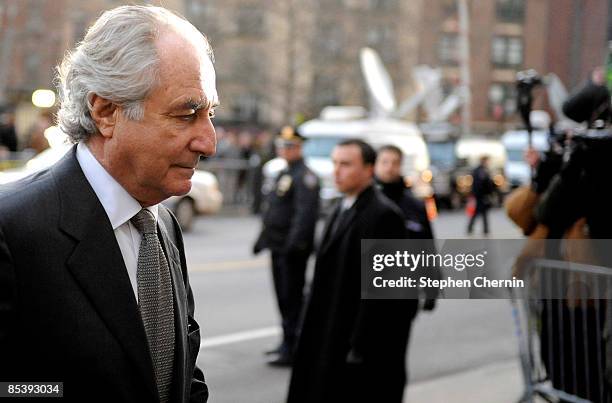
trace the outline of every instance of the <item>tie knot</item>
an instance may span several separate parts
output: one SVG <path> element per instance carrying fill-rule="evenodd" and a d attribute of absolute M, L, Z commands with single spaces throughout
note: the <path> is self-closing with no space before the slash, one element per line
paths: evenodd
<path fill-rule="evenodd" d="M 152 212 L 147 209 L 141 209 L 136 215 L 131 218 L 131 222 L 138 230 L 142 235 L 149 234 L 156 234 L 156 222 L 155 217 Z"/>

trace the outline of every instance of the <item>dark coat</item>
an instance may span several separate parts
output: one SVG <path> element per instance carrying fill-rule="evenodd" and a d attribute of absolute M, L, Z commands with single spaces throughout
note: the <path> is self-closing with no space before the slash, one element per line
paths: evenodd
<path fill-rule="evenodd" d="M 64 401 L 85 402 L 158 402 L 153 366 L 143 325 L 121 252 L 106 213 L 76 161 L 76 146 L 56 165 L 0 191 L 0 358 L 0 379 L 23 381 L 64 381 Z M 199 327 L 194 318 L 194 301 L 188 278 L 182 238 L 178 223 L 166 208 L 159 205 L 158 234 L 167 258 L 173 282 L 176 344 L 175 375 L 171 402 L 206 402 L 208 391 L 201 370 L 195 366 L 200 343 Z"/>
<path fill-rule="evenodd" d="M 476 200 L 477 204 L 477 210 L 480 211 L 485 210 L 491 207 L 491 203 L 490 196 L 495 192 L 495 186 L 487 170 L 483 165 L 480 165 L 474 169 L 472 173 L 473 180 L 472 189 L 472 193 Z"/>
<path fill-rule="evenodd" d="M 306 402 L 311 403 L 375 401 L 396 401 L 384 398 L 387 394 L 401 397 L 405 382 L 405 362 L 406 340 L 410 325 L 410 320 L 414 315 L 412 301 L 394 300 L 360 300 L 360 239 L 400 239 L 405 237 L 404 218 L 399 210 L 374 187 L 370 187 L 361 194 L 336 232 L 330 236 L 330 228 L 339 210 L 331 216 L 318 252 L 310 298 L 305 315 L 302 332 L 298 344 L 288 397 L 288 403 Z"/>
<path fill-rule="evenodd" d="M 433 232 L 424 203 L 413 195 L 410 189 L 406 188 L 403 178 L 398 179 L 400 180 L 390 183 L 383 183 L 379 181 L 377 183 L 382 193 L 399 207 L 405 217 L 406 239 L 423 240 L 412 244 L 417 248 L 415 252 L 418 253 L 418 249 L 425 250 L 428 253 L 436 253 L 436 249 Z M 439 288 L 426 288 L 421 290 L 425 293 L 425 297 L 435 299 L 439 295 Z M 441 274 L 439 268 L 429 270 L 422 274 L 434 279 L 441 279 Z M 416 299 L 412 303 L 419 303 Z M 425 240 L 431 240 L 431 242 L 423 241 Z"/>
<path fill-rule="evenodd" d="M 378 181 L 377 183 L 382 193 L 397 205 L 401 210 L 406 219 L 405 224 L 408 234 L 408 238 L 415 239 L 433 239 L 433 233 L 424 203 L 422 201 L 415 198 L 410 189 L 406 188 L 403 178 L 398 179 L 400 180 L 390 183 L 385 183 Z"/>
<path fill-rule="evenodd" d="M 274 252 L 285 253 L 298 253 L 302 255 L 308 255 L 313 251 L 314 235 L 319 209 L 319 179 L 305 164 L 302 159 L 292 163 L 277 176 L 274 187 L 267 197 L 267 201 L 263 217 L 263 228 L 254 248 L 255 253 L 267 248 Z"/>

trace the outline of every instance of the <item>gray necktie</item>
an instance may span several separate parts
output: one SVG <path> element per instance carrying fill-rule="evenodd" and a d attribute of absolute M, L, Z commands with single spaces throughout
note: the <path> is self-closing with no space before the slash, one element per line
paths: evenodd
<path fill-rule="evenodd" d="M 143 209 L 130 220 L 142 235 L 137 266 L 137 279 L 139 303 L 139 307 L 151 353 L 158 390 L 161 403 L 167 402 L 169 399 L 172 380 L 175 336 L 174 327 L 173 295 L 171 278 L 168 265 L 157 234 L 157 227 L 154 215 L 148 209 Z"/>

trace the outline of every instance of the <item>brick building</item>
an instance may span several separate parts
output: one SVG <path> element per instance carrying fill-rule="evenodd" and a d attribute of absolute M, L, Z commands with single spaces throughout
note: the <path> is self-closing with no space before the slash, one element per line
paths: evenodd
<path fill-rule="evenodd" d="M 404 99 L 415 91 L 410 69 L 419 63 L 442 68 L 446 91 L 450 90 L 459 81 L 457 0 L 164 0 L 139 3 L 161 3 L 182 13 L 209 37 L 215 51 L 218 86 L 222 104 L 218 114 L 220 122 L 241 123 L 275 126 L 298 119 L 316 116 L 323 106 L 332 104 L 368 106 L 368 100 L 358 61 L 359 48 L 369 45 L 379 52 L 392 77 L 398 102 Z M 473 128 L 481 132 L 497 132 L 514 119 L 514 78 L 517 71 L 532 67 L 543 73 L 556 72 L 570 89 L 583 80 L 592 68 L 603 61 L 609 27 L 611 0 L 468 0 L 470 12 L 470 54 Z M 126 2 L 119 0 L 0 0 L 0 99 L 27 102 L 34 88 L 53 88 L 54 68 L 68 49 L 81 39 L 86 28 L 104 10 Z M 458 113 L 451 121 L 459 124 Z"/>
<path fill-rule="evenodd" d="M 554 71 L 570 90 L 587 77 L 589 71 L 602 63 L 606 47 L 607 25 L 609 10 L 608 0 L 468 0 L 470 19 L 470 56 L 473 130 L 479 132 L 488 133 L 501 131 L 506 124 L 512 125 L 516 124 L 514 83 L 516 72 L 529 68 L 534 68 L 543 75 Z M 459 70 L 457 49 L 459 28 L 456 0 L 430 0 L 424 9 L 420 35 L 419 62 L 442 68 L 445 85 L 448 89 L 459 82 Z M 545 99 L 541 97 L 535 103 L 535 108 L 545 108 Z M 458 123 L 459 115 L 453 117 L 453 122 Z"/>

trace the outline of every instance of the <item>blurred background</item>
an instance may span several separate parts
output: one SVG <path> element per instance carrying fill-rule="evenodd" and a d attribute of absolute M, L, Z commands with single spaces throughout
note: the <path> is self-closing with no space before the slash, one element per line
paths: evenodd
<path fill-rule="evenodd" d="M 69 0 L 0 0 L 0 184 L 10 182 L 55 163 L 69 147 L 53 122 L 58 103 L 54 71 L 64 54 L 82 39 L 88 26 L 105 10 L 123 4 L 160 4 L 185 16 L 208 37 L 214 49 L 220 105 L 215 122 L 218 139 L 217 156 L 201 161 L 190 194 L 167 200 L 184 227 L 189 268 L 203 340 L 199 363 L 204 369 L 211 388 L 211 402 L 284 402 L 289 370 L 266 366 L 262 351 L 276 343 L 280 334 L 267 256 L 252 257 L 250 250 L 261 225 L 258 216 L 273 180 L 284 166 L 274 153 L 273 139 L 282 125 L 296 125 L 307 140 L 304 147 L 306 163 L 321 177 L 323 206 L 338 197 L 333 184 L 330 150 L 344 137 L 361 137 L 379 146 L 388 141 L 399 146 L 406 155 L 403 173 L 414 194 L 425 201 L 437 238 L 464 238 L 467 219 L 462 209 L 468 201 L 473 179 L 471 175 L 481 156 L 488 154 L 498 207 L 510 190 L 531 181 L 531 169 L 522 157 L 527 147 L 527 131 L 517 112 L 517 73 L 534 68 L 544 84 L 534 89 L 532 146 L 543 153 L 549 148 L 548 129 L 573 127 L 560 105 L 590 78 L 595 68 L 603 65 L 606 84 L 612 88 L 612 0 L 167 0 L 163 1 Z M 515 402 L 523 392 L 517 340 L 509 301 L 462 301 L 442 300 L 434 314 L 418 316 L 411 341 L 409 402 Z M 491 237 L 504 239 L 523 236 L 499 208 L 491 211 Z"/>
<path fill-rule="evenodd" d="M 272 0 L 171 0 L 131 2 L 161 4 L 182 14 L 210 38 L 215 54 L 218 89 L 222 104 L 216 118 L 219 141 L 217 157 L 203 166 L 220 178 L 225 205 L 242 205 L 257 213 L 260 207 L 260 186 L 279 169 L 262 170 L 264 163 L 273 158 L 272 135 L 283 124 L 300 124 L 313 120 L 350 120 L 384 116 L 414 125 L 408 130 L 424 140 L 428 149 L 416 153 L 417 162 L 405 169 L 420 198 L 434 197 L 440 207 L 460 207 L 472 183 L 468 173 L 484 152 L 493 156 L 492 169 L 501 194 L 529 179 L 515 131 L 523 128 L 517 113 L 516 73 L 530 68 L 549 78 L 547 87 L 536 91 L 533 109 L 543 112 L 536 121 L 536 129 L 546 130 L 550 124 L 566 120 L 559 108 L 566 96 L 586 80 L 595 67 L 609 63 L 609 42 L 612 38 L 612 0 Z M 49 146 L 44 131 L 52 125 L 57 102 L 54 84 L 55 68 L 67 50 L 75 46 L 102 11 L 127 2 L 110 0 L 0 0 L 0 123 L 3 127 L 0 169 L 15 168 Z M 329 151 L 334 143 L 313 144 L 306 151 L 307 159 Z M 328 168 L 319 165 L 314 169 L 323 177 L 329 176 Z M 309 137 L 320 136 L 325 130 L 310 128 Z M 217 211 L 218 200 L 212 208 L 199 208 L 200 212 Z M 376 54 L 363 56 L 365 47 L 371 48 Z M 323 113 L 330 106 L 341 106 L 330 114 Z M 361 106 L 365 109 L 347 111 L 346 106 Z M 6 128 L 14 125 L 15 135 Z M 323 193 L 332 197 L 332 189 Z"/>

